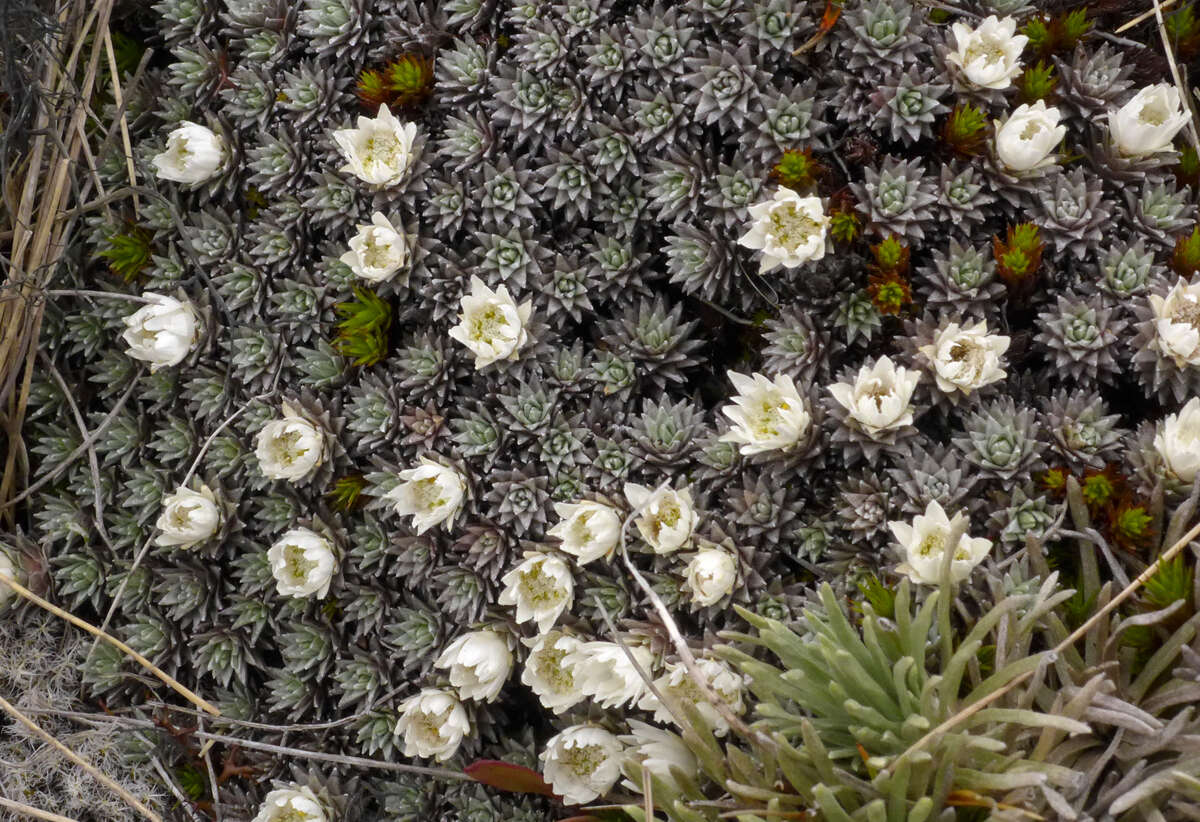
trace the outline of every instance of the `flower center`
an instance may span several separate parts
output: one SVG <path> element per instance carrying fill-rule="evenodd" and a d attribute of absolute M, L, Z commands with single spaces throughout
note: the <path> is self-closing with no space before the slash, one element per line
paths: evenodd
<path fill-rule="evenodd" d="M 602 747 L 598 745 L 580 745 L 575 747 L 564 746 L 559 756 L 559 760 L 576 775 L 582 778 L 589 777 L 602 765 L 606 758 Z"/>
<path fill-rule="evenodd" d="M 883 403 L 892 397 L 893 392 L 892 387 L 881 380 L 873 379 L 866 384 L 862 393 L 863 397 L 869 400 L 874 400 L 877 410 L 882 411 Z"/>
<path fill-rule="evenodd" d="M 573 543 L 578 544 L 585 544 L 589 543 L 594 539 L 594 535 L 588 526 L 588 522 L 593 515 L 593 511 L 584 511 L 577 515 L 572 522 L 569 532 Z"/>
<path fill-rule="evenodd" d="M 446 504 L 447 500 L 443 497 L 441 488 L 436 477 L 429 477 L 424 479 L 414 480 L 411 488 L 412 498 L 416 508 L 426 511 L 433 511 Z"/>
<path fill-rule="evenodd" d="M 562 649 L 554 648 L 546 648 L 537 655 L 535 663 L 535 671 L 539 678 L 545 681 L 553 691 L 561 694 L 571 692 L 575 687 L 575 681 L 572 670 L 566 667 L 562 663 L 568 652 Z"/>
<path fill-rule="evenodd" d="M 305 822 L 315 817 L 303 811 L 292 808 L 289 808 L 280 815 L 274 817 L 272 822 Z"/>
<path fill-rule="evenodd" d="M 509 322 L 500 307 L 495 305 L 488 305 L 483 310 L 476 313 L 470 318 L 470 327 L 472 339 L 482 342 L 490 342 L 498 337 L 508 337 Z"/>
<path fill-rule="evenodd" d="M 363 258 L 366 266 L 372 268 L 391 268 L 399 262 L 399 255 L 390 239 L 382 232 L 372 231 L 368 236 L 364 249 Z"/>
<path fill-rule="evenodd" d="M 1023 141 L 1029 141 L 1043 130 L 1042 124 L 1036 120 L 1028 120 L 1018 137 Z"/>
<path fill-rule="evenodd" d="M 819 233 L 821 225 L 807 214 L 798 210 L 794 203 L 786 203 L 773 209 L 770 214 L 770 229 L 772 237 L 782 247 L 791 253 L 808 243 L 814 235 Z"/>
<path fill-rule="evenodd" d="M 307 559 L 303 547 L 293 544 L 288 544 L 284 549 L 285 564 L 290 575 L 297 580 L 305 580 L 311 571 L 317 567 L 318 563 L 314 560 Z"/>
<path fill-rule="evenodd" d="M 1184 296 L 1171 307 L 1170 318 L 1173 323 L 1188 324 L 1200 331 L 1200 303 Z"/>
<path fill-rule="evenodd" d="M 1143 105 L 1139 112 L 1138 117 L 1139 121 L 1147 125 L 1155 126 L 1159 126 L 1167 121 L 1169 114 L 1160 101 L 1152 101 Z"/>
<path fill-rule="evenodd" d="M 997 63 L 1001 63 L 1005 60 L 1006 56 L 1003 46 L 997 38 L 989 36 L 982 36 L 969 45 L 965 53 L 965 62 L 969 64 L 982 58 L 987 67 Z"/>
<path fill-rule="evenodd" d="M 303 434 L 298 431 L 288 431 L 275 437 L 274 441 L 277 459 L 283 464 L 289 466 L 306 453 L 308 448 L 298 446 Z"/>
<path fill-rule="evenodd" d="M 398 138 L 394 133 L 373 134 L 366 140 L 364 161 L 366 165 L 379 165 L 387 167 L 391 167 L 397 164 L 398 155 L 402 155 L 402 147 Z"/>
<path fill-rule="evenodd" d="M 439 713 L 423 710 L 413 719 L 412 726 L 419 738 L 427 745 L 436 745 L 444 741 L 441 730 L 448 718 L 452 708 L 448 707 Z"/>
<path fill-rule="evenodd" d="M 185 529 L 191 526 L 191 516 L 193 511 L 199 510 L 201 506 L 197 503 L 180 503 L 173 507 L 170 513 L 170 521 L 173 526 L 178 529 Z"/>
<path fill-rule="evenodd" d="M 917 547 L 917 554 L 922 557 L 929 557 L 935 554 L 940 554 L 944 549 L 945 535 L 939 531 L 926 535 Z"/>
<path fill-rule="evenodd" d="M 565 592 L 559 585 L 557 580 L 543 571 L 542 563 L 540 561 L 529 570 L 521 574 L 521 587 L 526 599 L 534 606 L 554 606 L 560 603 L 565 597 Z"/>

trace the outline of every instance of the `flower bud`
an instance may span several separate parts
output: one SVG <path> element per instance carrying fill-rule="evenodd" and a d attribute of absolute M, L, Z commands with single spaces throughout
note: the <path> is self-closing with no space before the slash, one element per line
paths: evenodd
<path fill-rule="evenodd" d="M 435 758 L 440 762 L 448 759 L 457 751 L 465 735 L 470 729 L 467 713 L 456 696 L 448 691 L 436 689 L 424 689 L 419 693 L 407 699 L 400 705 L 401 716 L 394 732 L 403 736 L 405 757 Z"/>
<path fill-rule="evenodd" d="M 621 518 L 613 508 L 598 502 L 585 501 L 573 504 L 557 503 L 553 506 L 562 521 L 548 530 L 547 535 L 562 540 L 561 549 L 577 557 L 580 565 L 584 565 L 598 558 L 611 556 L 619 542 L 621 529 Z"/>
<path fill-rule="evenodd" d="M 401 516 L 411 516 L 413 527 L 418 535 L 443 522 L 448 528 L 462 506 L 466 489 L 466 482 L 457 470 L 421 456 L 419 467 L 400 472 L 401 483 L 386 494 L 385 498 L 393 502 L 396 513 Z"/>
<path fill-rule="evenodd" d="M 358 225 L 358 232 L 349 242 L 349 250 L 339 258 L 359 277 L 372 282 L 386 282 L 409 264 L 411 257 L 410 239 L 401 230 L 396 228 L 383 213 L 375 212 L 369 225 Z"/>
<path fill-rule="evenodd" d="M 1190 115 L 1182 105 L 1178 89 L 1174 86 L 1164 82 L 1141 89 L 1132 99 L 1119 109 L 1109 112 L 1109 127 L 1113 142 L 1122 155 L 1133 157 L 1140 157 L 1160 152 L 1172 150 L 1174 137 L 1187 123 Z"/>
<path fill-rule="evenodd" d="M 375 118 L 359 116 L 357 128 L 337 130 L 333 132 L 333 139 L 347 161 L 340 170 L 373 185 L 388 186 L 404 181 L 414 161 L 414 144 L 416 137 L 416 125 L 412 123 L 400 123 L 391 113 L 386 105 L 381 105 Z"/>
<path fill-rule="evenodd" d="M 272 479 L 283 479 L 295 483 L 309 478 L 324 461 L 327 449 L 325 435 L 319 427 L 301 415 L 287 402 L 282 407 L 284 418 L 266 424 L 257 434 L 255 454 L 264 475 Z"/>
<path fill-rule="evenodd" d="M 494 291 L 486 286 L 477 276 L 471 276 L 471 293 L 461 296 L 460 323 L 449 330 L 449 336 L 465 345 L 475 356 L 475 366 L 477 370 L 500 360 L 515 360 L 528 339 L 526 328 L 531 316 L 532 301 L 518 305 L 503 285 Z"/>
<path fill-rule="evenodd" d="M 294 784 L 288 787 L 272 790 L 264 799 L 259 811 L 252 822 L 328 822 L 329 818 L 317 797 L 310 788 Z"/>
<path fill-rule="evenodd" d="M 268 557 L 277 586 L 278 594 L 297 598 L 306 597 L 316 594 L 318 599 L 322 599 L 327 595 L 337 563 L 332 544 L 328 539 L 307 528 L 297 528 L 286 532 L 268 549 Z"/>
<path fill-rule="evenodd" d="M 184 360 L 198 336 L 197 317 L 191 303 L 147 291 L 143 296 L 153 301 L 123 319 L 126 329 L 121 336 L 128 346 L 127 353 L 130 357 L 150 363 L 152 373 L 161 367 L 177 365 Z"/>
<path fill-rule="evenodd" d="M 482 630 L 460 636 L 446 648 L 436 661 L 436 667 L 449 670 L 450 682 L 458 691 L 461 698 L 493 702 L 510 674 L 513 664 L 513 657 L 506 640 L 494 631 Z"/>
<path fill-rule="evenodd" d="M 602 728 L 578 725 L 568 728 L 551 739 L 542 755 L 544 778 L 567 804 L 583 804 L 607 793 L 619 778 L 622 755 L 622 745 L 615 736 Z"/>
<path fill-rule="evenodd" d="M 205 485 L 201 485 L 198 491 L 182 487 L 163 499 L 163 510 L 155 524 L 160 533 L 155 539 L 155 545 L 165 547 L 191 548 L 213 536 L 219 529 L 221 522 L 221 512 L 214 493 Z"/>
<path fill-rule="evenodd" d="M 1066 135 L 1066 127 L 1059 124 L 1061 113 L 1056 107 L 1047 108 L 1043 99 L 1031 105 L 1026 104 L 1019 106 L 1003 123 L 996 121 L 995 145 L 998 158 L 1009 169 L 1016 172 L 1026 172 L 1054 162 L 1053 152 Z"/>
<path fill-rule="evenodd" d="M 692 601 L 703 608 L 712 605 L 731 592 L 737 577 L 737 559 L 727 551 L 718 549 L 706 549 L 699 551 L 689 564 L 687 570 L 687 587 L 692 591 Z"/>
<path fill-rule="evenodd" d="M 190 184 L 203 182 L 214 176 L 220 169 L 228 156 L 223 138 L 206 127 L 189 121 L 184 121 L 168 135 L 166 150 L 154 156 L 152 160 L 157 176 L 161 179 Z"/>

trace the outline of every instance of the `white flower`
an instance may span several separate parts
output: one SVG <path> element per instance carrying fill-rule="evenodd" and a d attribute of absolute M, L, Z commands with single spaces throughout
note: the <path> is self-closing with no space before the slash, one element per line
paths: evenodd
<path fill-rule="evenodd" d="M 862 365 L 853 385 L 846 383 L 835 383 L 829 386 L 829 391 L 837 402 L 846 409 L 850 417 L 872 438 L 878 439 L 879 435 L 912 424 L 913 420 L 911 398 L 920 377 L 919 373 L 894 365 L 889 357 L 882 357 L 872 366 Z"/>
<path fill-rule="evenodd" d="M 466 490 L 466 481 L 458 471 L 422 456 L 419 467 L 400 472 L 399 477 L 402 482 L 386 494 L 385 498 L 393 502 L 396 513 L 401 516 L 413 516 L 412 524 L 418 535 L 443 522 L 448 529 L 462 506 Z"/>
<path fill-rule="evenodd" d="M 625 483 L 624 493 L 631 506 L 642 511 L 635 523 L 642 537 L 657 554 L 666 554 L 676 551 L 688 543 L 699 518 L 695 508 L 688 488 L 675 490 L 668 487 L 657 491 L 634 483 Z"/>
<path fill-rule="evenodd" d="M 959 391 L 966 394 L 1004 378 L 1006 373 L 1000 362 L 1010 343 L 1010 337 L 989 334 L 985 320 L 980 320 L 974 324 L 961 326 L 957 323 L 951 323 L 936 333 L 932 343 L 918 348 L 931 361 L 938 388 L 949 395 Z"/>
<path fill-rule="evenodd" d="M 765 273 L 781 265 L 787 268 L 795 268 L 810 260 L 820 260 L 825 254 L 827 233 L 830 221 L 824 212 L 822 201 L 816 196 L 802 197 L 793 190 L 780 186 L 776 191 L 773 199 L 750 206 L 749 212 L 754 221 L 749 231 L 738 240 L 739 244 L 750 249 L 761 250 L 760 273 Z"/>
<path fill-rule="evenodd" d="M 372 282 L 382 282 L 390 279 L 409 264 L 411 253 L 409 237 L 393 225 L 381 211 L 372 214 L 371 223 L 357 226 L 358 232 L 349 242 L 349 250 L 339 258 L 359 277 Z"/>
<path fill-rule="evenodd" d="M 381 105 L 375 118 L 359 116 L 357 128 L 333 131 L 333 139 L 348 162 L 339 170 L 351 173 L 363 181 L 373 185 L 390 186 L 402 181 L 406 177 L 414 159 L 414 144 L 417 129 L 414 123 L 402 123 L 393 116 L 386 105 Z"/>
<path fill-rule="evenodd" d="M 252 822 L 328 822 L 328 817 L 322 805 L 313 791 L 306 786 L 294 784 L 289 787 L 272 790 L 266 795 L 257 815 Z"/>
<path fill-rule="evenodd" d="M 287 480 L 294 483 L 308 479 L 322 463 L 326 456 L 327 446 L 325 434 L 319 427 L 301 415 L 286 401 L 282 406 L 283 418 L 269 422 L 257 433 L 255 454 L 262 472 L 267 478 Z"/>
<path fill-rule="evenodd" d="M 278 593 L 298 598 L 316 594 L 318 599 L 322 599 L 327 595 L 337 563 L 332 544 L 328 539 L 307 528 L 297 528 L 285 532 L 268 550 L 268 557 L 277 586 Z"/>
<path fill-rule="evenodd" d="M 395 735 L 402 735 L 404 739 L 404 756 L 409 757 L 436 758 L 439 762 L 449 759 L 457 750 L 466 733 L 470 730 L 467 713 L 458 698 L 449 691 L 427 688 L 405 700 L 400 706 L 401 715 L 395 730 Z"/>
<path fill-rule="evenodd" d="M 898 572 L 906 574 L 916 583 L 939 584 L 943 559 L 952 530 L 960 526 L 967 518 L 960 512 L 950 519 L 937 501 L 930 501 L 924 514 L 915 516 L 912 523 L 891 521 L 888 525 L 898 543 L 905 551 L 906 561 L 897 567 Z M 990 551 L 993 542 L 985 538 L 972 538 L 964 532 L 955 548 L 950 567 L 950 577 L 953 582 L 959 582 L 967 578 L 973 569 Z"/>
<path fill-rule="evenodd" d="M 1171 150 L 1173 138 L 1187 124 L 1190 114 L 1183 108 L 1177 88 L 1171 84 L 1162 83 L 1142 88 L 1132 99 L 1119 109 L 1109 112 L 1109 126 L 1113 141 L 1121 153 L 1126 156 L 1138 157 Z"/>
<path fill-rule="evenodd" d="M 526 328 L 532 312 L 532 301 L 517 305 L 503 284 L 495 292 L 486 286 L 477 276 L 471 276 L 471 293 L 463 295 L 460 302 L 460 323 L 449 330 L 449 336 L 465 345 L 475 356 L 475 366 L 477 370 L 499 360 L 515 360 L 528 339 Z"/>
<path fill-rule="evenodd" d="M 1161 457 L 1170 473 L 1180 480 L 1189 483 L 1193 481 L 1200 470 L 1200 398 L 1192 398 L 1183 407 L 1178 414 L 1167 415 L 1153 441 L 1154 446 Z"/>
<path fill-rule="evenodd" d="M 1021 54 L 1028 41 L 1028 36 L 1016 34 L 1016 20 L 1011 17 L 1000 19 L 993 15 L 984 19 L 977 28 L 973 29 L 961 22 L 953 23 L 952 30 L 958 47 L 946 57 L 949 62 L 959 67 L 968 81 L 978 87 L 998 90 L 1008 88 L 1021 70 Z"/>
<path fill-rule="evenodd" d="M 196 340 L 199 332 L 196 313 L 190 302 L 177 300 L 161 294 L 146 292 L 142 296 L 153 301 L 123 319 L 126 329 L 121 336 L 128 346 L 127 353 L 130 357 L 151 363 L 151 373 L 164 366 L 175 366 L 183 360 Z"/>
<path fill-rule="evenodd" d="M 1066 135 L 1066 127 L 1059 124 L 1061 113 L 1056 107 L 1047 108 L 1042 99 L 1032 105 L 1022 104 L 1003 123 L 996 121 L 995 143 L 997 155 L 1003 164 L 1013 171 L 1020 172 L 1029 171 L 1055 162 L 1053 152 Z"/>
<path fill-rule="evenodd" d="M 564 663 L 572 668 L 575 678 L 584 694 L 607 709 L 640 699 L 645 690 L 645 682 L 621 646 L 612 642 L 594 641 L 580 644 L 576 649 L 565 657 Z M 652 661 L 651 652 L 646 647 L 633 646 L 628 649 L 648 676 Z"/>
<path fill-rule="evenodd" d="M 163 547 L 174 546 L 186 549 L 205 541 L 216 533 L 221 524 L 221 512 L 214 494 L 208 486 L 201 484 L 199 491 L 180 486 L 173 494 L 163 498 L 163 510 L 155 524 L 161 533 L 155 538 L 155 544 Z"/>
<path fill-rule="evenodd" d="M 751 455 L 774 450 L 785 450 L 794 446 L 808 431 L 811 419 L 806 406 L 790 376 L 780 374 L 772 380 L 757 372 L 748 376 L 729 370 L 727 376 L 738 393 L 732 399 L 734 404 L 725 406 L 722 411 L 734 424 L 730 431 L 721 437 L 721 441 L 739 443 L 742 455 Z"/>
<path fill-rule="evenodd" d="M 165 151 L 154 156 L 152 160 L 158 178 L 182 183 L 193 184 L 208 180 L 218 172 L 227 156 L 224 140 L 207 127 L 188 121 L 184 121 L 169 134 Z"/>
<path fill-rule="evenodd" d="M 654 680 L 655 688 L 671 701 L 693 704 L 717 736 L 724 736 L 729 730 L 728 722 L 703 694 L 683 664 L 674 663 L 666 665 L 666 673 Z M 743 692 L 745 684 L 743 678 L 722 662 L 712 659 L 702 658 L 696 660 L 696 666 L 714 694 L 737 716 L 745 711 Z M 653 712 L 655 721 L 661 723 L 674 722 L 674 717 L 652 692 L 647 690 L 636 706 L 640 709 Z"/>
<path fill-rule="evenodd" d="M 566 657 L 578 649 L 582 642 L 558 631 L 550 631 L 526 643 L 531 643 L 522 674 L 521 681 L 533 690 L 544 707 L 556 714 L 561 713 L 584 699 L 585 695 L 578 684 L 573 667 L 565 663 Z"/>
<path fill-rule="evenodd" d="M 548 554 L 537 552 L 526 552 L 524 561 L 500 579 L 507 586 L 497 599 L 500 605 L 516 605 L 516 622 L 521 623 L 533 620 L 537 623 L 539 633 L 544 633 L 550 629 L 564 609 L 569 607 L 573 599 L 573 580 L 570 569 L 564 561 Z"/>
<path fill-rule="evenodd" d="M 471 699 L 493 702 L 512 671 L 513 657 L 507 641 L 494 631 L 482 630 L 462 635 L 448 646 L 436 661 L 436 667 L 449 670 L 450 681 L 463 699 Z"/>
<path fill-rule="evenodd" d="M 551 739 L 541 757 L 543 761 L 543 776 L 557 794 L 568 804 L 581 804 L 589 802 L 608 792 L 620 776 L 620 768 L 623 751 L 620 741 L 612 734 L 602 728 L 580 725 L 569 727 Z"/>
<path fill-rule="evenodd" d="M 1154 313 L 1158 346 L 1162 354 L 1170 358 L 1181 368 L 1189 365 L 1200 366 L 1200 283 L 1190 284 L 1182 277 L 1166 296 L 1150 295 L 1149 300 Z"/>
<path fill-rule="evenodd" d="M 717 549 L 706 549 L 698 552 L 688 565 L 687 572 L 687 586 L 692 593 L 692 601 L 697 605 L 704 607 L 712 605 L 731 592 L 737 577 L 737 559 L 728 551 Z"/>
<path fill-rule="evenodd" d="M 20 577 L 17 558 L 4 546 L 0 544 L 0 575 L 16 581 L 20 581 Z M 0 582 L 0 607 L 4 606 L 9 600 L 17 596 L 13 589 Z"/>
<path fill-rule="evenodd" d="M 637 771 L 641 772 L 643 768 L 651 775 L 679 791 L 680 786 L 674 773 L 680 772 L 687 781 L 695 782 L 698 775 L 698 762 L 682 738 L 675 734 L 631 718 L 628 722 L 632 733 L 618 738 L 629 747 L 626 753 L 636 766 Z M 625 785 L 636 791 L 636 784 L 628 780 Z"/>
<path fill-rule="evenodd" d="M 577 557 L 580 565 L 584 565 L 602 557 L 610 557 L 617 546 L 620 538 L 622 520 L 616 511 L 608 505 L 591 501 L 583 501 L 578 503 L 555 503 L 554 508 L 561 521 L 547 531 L 548 535 L 563 540 L 560 549 Z"/>

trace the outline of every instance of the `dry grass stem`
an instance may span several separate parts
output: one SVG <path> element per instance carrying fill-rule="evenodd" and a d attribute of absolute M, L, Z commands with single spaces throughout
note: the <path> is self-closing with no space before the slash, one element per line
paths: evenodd
<path fill-rule="evenodd" d="M 124 788 L 40 727 L 4 698 L 0 696 L 0 707 L 15 720 L 89 774 L 120 797 L 125 802 L 152 822 L 163 822 L 159 816 Z M 0 575 L 0 580 L 7 579 Z"/>
<path fill-rule="evenodd" d="M 1158 10 L 1168 8 L 1174 4 L 1176 0 L 1166 0 L 1157 7 L 1146 11 L 1122 25 L 1113 32 L 1116 34 L 1120 34 L 1136 26 L 1154 16 Z"/>
<path fill-rule="evenodd" d="M 51 822 L 79 822 L 71 818 L 37 808 L 23 803 L 0 797 L 0 808 L 5 808 L 21 815 L 36 819 L 47 820 Z"/>
<path fill-rule="evenodd" d="M 126 644 L 96 627 L 42 598 L 8 576 L 0 574 L 0 582 L 6 585 L 21 596 L 46 610 L 95 636 L 103 639 L 129 656 L 191 703 L 215 716 L 220 716 L 220 711 L 215 707 L 183 685 Z"/>

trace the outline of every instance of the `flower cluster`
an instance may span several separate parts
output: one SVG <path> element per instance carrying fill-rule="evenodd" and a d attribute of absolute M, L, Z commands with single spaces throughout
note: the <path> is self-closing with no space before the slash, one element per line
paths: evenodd
<path fill-rule="evenodd" d="M 105 614 L 129 644 L 236 715 L 281 725 L 331 723 L 311 744 L 334 754 L 433 759 L 456 768 L 478 757 L 536 765 L 563 799 L 585 804 L 648 772 L 668 787 L 706 778 L 679 745 L 673 701 L 688 702 L 720 737 L 732 715 L 711 705 L 663 632 L 648 592 L 685 628 L 699 671 L 733 716 L 750 709 L 742 675 L 711 653 L 710 637 L 745 629 L 744 613 L 800 622 L 817 581 L 856 601 L 866 581 L 973 592 L 1036 538 L 1065 585 L 1087 578 L 1066 500 L 1078 484 L 1122 578 L 1152 564 L 1150 514 L 1186 499 L 1200 467 L 1200 237 L 1196 230 L 1196 157 L 1185 144 L 1186 101 L 1154 62 L 1021 3 L 977 2 L 967 14 L 899 0 L 853 0 L 828 11 L 743 0 L 445 4 L 434 13 L 406 0 L 337 0 L 280 10 L 270 3 L 161 0 L 146 40 L 160 53 L 127 103 L 133 160 L 114 139 L 93 160 L 107 192 L 136 181 L 155 192 L 79 214 L 86 242 L 138 251 L 129 295 L 94 297 L 123 287 L 82 253 L 55 275 L 77 293 L 46 306 L 41 347 L 80 392 L 66 398 L 49 371 L 31 377 L 26 444 L 35 489 L 25 530 L 47 556 L 0 553 L 0 571 L 49 577 L 63 604 Z M 361 818 L 549 818 L 549 799 L 425 791 L 392 777 L 350 787 Z M 234 775 L 221 791 L 267 820 L 335 818 L 327 794 L 276 769 L 258 785 Z M 86 674 L 96 697 L 120 706 L 146 698 L 115 661 L 95 653 Z"/>

